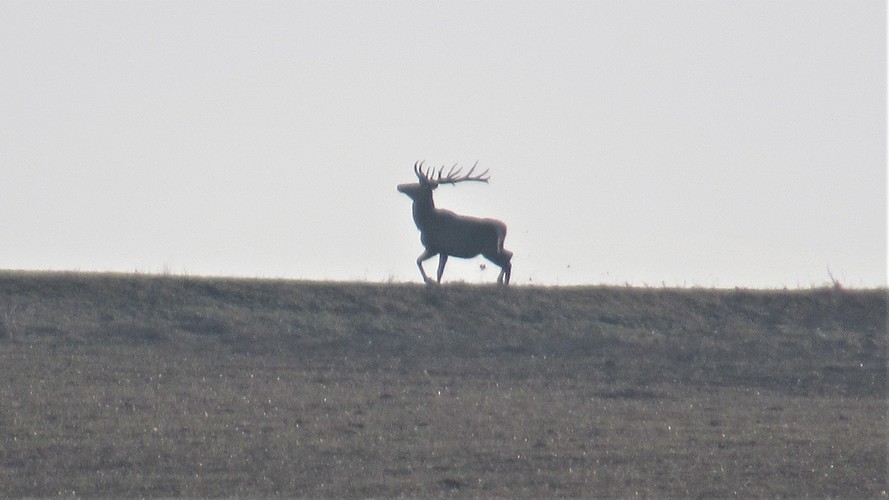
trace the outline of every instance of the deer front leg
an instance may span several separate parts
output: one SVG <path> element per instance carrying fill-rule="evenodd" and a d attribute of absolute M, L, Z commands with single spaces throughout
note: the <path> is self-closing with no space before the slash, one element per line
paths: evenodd
<path fill-rule="evenodd" d="M 444 271 L 445 265 L 448 259 L 448 255 L 442 252 L 439 257 L 439 264 L 437 274 L 437 282 L 440 283 Z"/>
<path fill-rule="evenodd" d="M 432 252 L 427 249 L 419 256 L 416 262 L 425 283 L 430 284 L 434 283 L 426 274 L 423 267 L 422 262 L 429 259 L 437 253 Z"/>

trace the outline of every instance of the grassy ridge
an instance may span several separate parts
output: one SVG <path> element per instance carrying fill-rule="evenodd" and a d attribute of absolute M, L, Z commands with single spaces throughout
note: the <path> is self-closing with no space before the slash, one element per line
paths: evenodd
<path fill-rule="evenodd" d="M 762 385 L 787 390 L 837 390 L 865 394 L 885 394 L 887 292 L 827 289 L 792 291 L 606 288 L 501 288 L 455 285 L 434 288 L 417 285 L 351 284 L 139 276 L 11 273 L 0 277 L 0 338 L 20 342 L 74 342 L 103 345 L 140 343 L 192 347 L 222 346 L 239 353 L 285 352 L 292 356 L 361 355 L 410 357 L 447 354 L 473 358 L 497 355 L 580 357 L 601 361 L 604 372 L 617 365 L 638 364 L 637 383 L 664 378 L 712 384 Z"/>
<path fill-rule="evenodd" d="M 0 490 L 12 496 L 89 495 L 116 496 L 575 496 L 878 496 L 886 494 L 887 292 L 828 289 L 785 291 L 608 288 L 604 287 L 555 288 L 329 283 L 146 276 L 0 272 L 0 397 L 5 402 L 0 417 Z"/>

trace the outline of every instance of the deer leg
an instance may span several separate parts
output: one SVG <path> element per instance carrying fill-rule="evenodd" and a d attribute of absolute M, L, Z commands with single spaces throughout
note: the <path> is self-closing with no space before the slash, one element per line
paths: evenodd
<path fill-rule="evenodd" d="M 513 253 L 505 249 L 501 249 L 501 253 L 505 258 L 505 265 L 501 269 L 501 273 L 505 273 L 505 279 L 504 284 L 508 285 L 510 281 L 511 271 L 512 265 L 511 260 Z"/>
<path fill-rule="evenodd" d="M 501 271 L 497 279 L 497 284 L 509 284 L 511 272 L 511 264 L 512 252 L 505 250 L 501 250 L 495 254 L 482 254 L 485 258 L 501 267 Z"/>
<path fill-rule="evenodd" d="M 508 285 L 510 280 L 511 270 L 511 263 L 507 262 L 501 269 L 501 272 L 496 283 Z"/>
<path fill-rule="evenodd" d="M 448 259 L 448 255 L 442 252 L 439 257 L 439 264 L 437 274 L 437 279 L 438 283 L 440 283 L 444 271 L 445 265 Z"/>
<path fill-rule="evenodd" d="M 433 282 L 426 274 L 423 267 L 422 262 L 430 258 L 436 254 L 427 249 L 419 256 L 416 262 L 425 283 L 432 284 Z"/>

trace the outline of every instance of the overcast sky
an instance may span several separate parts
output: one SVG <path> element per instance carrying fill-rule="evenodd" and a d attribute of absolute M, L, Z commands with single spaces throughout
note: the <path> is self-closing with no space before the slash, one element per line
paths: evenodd
<path fill-rule="evenodd" d="M 886 285 L 887 179 L 886 130 L 886 1 L 843 0 L 430 2 L 416 1 L 174 1 L 2 1 L 0 7 L 0 269 L 144 272 L 324 280 L 420 281 L 414 261 L 422 250 L 408 200 L 394 186 L 415 180 L 411 166 L 420 158 L 433 165 L 458 163 L 490 168 L 491 183 L 444 186 L 435 192 L 437 205 L 461 213 L 499 218 L 508 224 L 514 284 L 621 284 L 724 287 L 808 287 L 829 283 L 828 271 L 849 287 Z M 449 261 L 445 281 L 494 282 L 498 269 L 480 259 Z"/>

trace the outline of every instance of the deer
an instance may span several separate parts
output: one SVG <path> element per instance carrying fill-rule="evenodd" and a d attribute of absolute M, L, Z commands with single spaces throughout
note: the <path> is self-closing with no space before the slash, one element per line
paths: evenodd
<path fill-rule="evenodd" d="M 397 185 L 397 190 L 411 198 L 413 202 L 413 219 L 420 232 L 420 240 L 425 249 L 416 261 L 425 284 L 440 284 L 447 260 L 451 256 L 461 258 L 470 258 L 480 255 L 502 268 L 496 282 L 504 286 L 509 284 L 512 265 L 511 260 L 513 253 L 503 248 L 508 226 L 499 220 L 488 218 L 479 218 L 456 214 L 449 210 L 436 208 L 433 199 L 433 192 L 439 185 L 449 184 L 453 185 L 464 182 L 482 182 L 487 183 L 490 177 L 487 170 L 479 174 L 474 175 L 478 162 L 465 174 L 461 175 L 462 167 L 458 168 L 455 163 L 445 175 L 443 166 L 436 171 L 434 167 L 424 170 L 422 161 L 416 161 L 413 168 L 419 183 L 409 183 Z M 425 272 L 423 262 L 435 256 L 439 254 L 439 264 L 435 283 Z"/>

